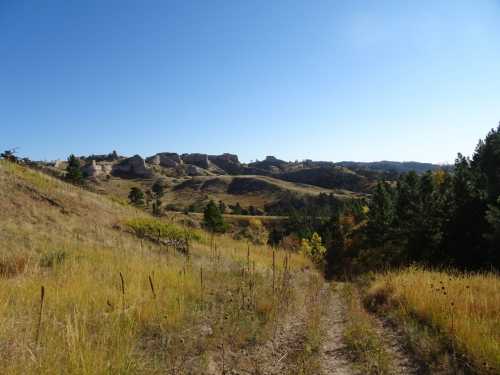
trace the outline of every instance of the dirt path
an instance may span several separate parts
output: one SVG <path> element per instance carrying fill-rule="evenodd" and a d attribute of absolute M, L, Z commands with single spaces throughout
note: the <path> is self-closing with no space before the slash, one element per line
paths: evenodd
<path fill-rule="evenodd" d="M 248 351 L 244 350 L 234 353 L 226 352 L 226 374 L 237 375 L 269 375 L 298 374 L 296 363 L 293 358 L 304 349 L 304 336 L 305 328 L 308 317 L 304 307 L 286 317 L 278 326 L 271 340 Z M 345 303 L 340 293 L 343 284 L 337 283 L 334 289 L 326 282 L 320 293 L 320 300 L 326 304 L 321 319 L 321 332 L 323 337 L 319 352 L 319 358 L 320 370 L 304 375 L 370 375 L 357 370 L 350 358 L 343 341 L 343 333 L 347 323 Z M 422 373 L 414 361 L 405 350 L 402 344 L 403 340 L 396 330 L 382 319 L 376 318 L 376 331 L 383 339 L 385 348 L 391 358 L 392 363 L 390 375 L 417 375 Z M 215 361 L 218 355 L 214 353 L 213 358 L 210 362 L 208 374 L 218 375 L 222 373 L 220 366 L 220 358 Z"/>
<path fill-rule="evenodd" d="M 350 375 L 355 374 L 351 369 L 350 363 L 345 353 L 342 337 L 344 327 L 346 322 L 345 317 L 345 306 L 338 293 L 339 285 L 333 291 L 329 286 L 326 292 L 331 293 L 329 300 L 329 305 L 326 313 L 323 318 L 322 324 L 325 336 L 321 349 L 321 375 Z"/>
<path fill-rule="evenodd" d="M 337 284 L 335 288 L 328 288 L 331 295 L 329 301 L 330 301 L 327 312 L 323 317 L 322 325 L 324 330 L 324 340 L 321 349 L 321 375 L 360 375 L 358 371 L 353 370 L 353 364 L 350 360 L 343 342 L 343 332 L 347 321 L 346 316 L 346 308 L 342 299 L 339 294 L 342 284 Z M 392 364 L 390 374 L 399 375 L 417 375 L 422 373 L 416 361 L 408 354 L 404 348 L 402 335 L 398 334 L 396 329 L 382 319 L 376 317 L 376 330 L 379 336 L 383 338 L 384 346 L 386 350 L 390 355 Z"/>
<path fill-rule="evenodd" d="M 377 331 L 380 336 L 384 338 L 385 348 L 391 356 L 393 364 L 393 374 L 417 375 L 423 372 L 415 359 L 405 350 L 402 335 L 387 321 L 381 318 L 375 318 L 378 324 Z"/>

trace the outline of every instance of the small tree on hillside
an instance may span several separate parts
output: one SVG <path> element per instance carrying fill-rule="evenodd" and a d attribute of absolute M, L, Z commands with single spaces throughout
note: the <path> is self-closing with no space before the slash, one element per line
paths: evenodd
<path fill-rule="evenodd" d="M 232 206 L 231 205 L 232 213 L 236 215 L 241 215 L 243 211 L 243 210 L 239 202 L 237 202 L 236 205 Z"/>
<path fill-rule="evenodd" d="M 140 188 L 136 187 L 132 187 L 130 191 L 128 196 L 129 200 L 133 205 L 140 206 L 144 205 L 144 193 Z"/>
<path fill-rule="evenodd" d="M 8 161 L 16 163 L 18 160 L 17 156 L 15 155 L 16 151 L 16 149 L 11 149 L 13 150 L 6 150 L 2 153 L 0 154 L 0 158 L 1 158 Z"/>
<path fill-rule="evenodd" d="M 313 260 L 313 262 L 319 265 L 323 263 L 325 258 L 326 250 L 325 246 L 323 246 L 321 238 L 318 233 L 314 232 L 310 240 L 304 239 L 302 240 L 301 249 L 302 252 Z"/>
<path fill-rule="evenodd" d="M 152 211 L 153 215 L 158 216 L 162 215 L 161 214 L 161 208 L 162 204 L 161 200 L 157 199 L 152 202 Z"/>
<path fill-rule="evenodd" d="M 222 214 L 224 214 L 226 211 L 226 207 L 225 203 L 221 200 L 219 202 L 219 209 Z"/>
<path fill-rule="evenodd" d="M 225 232 L 226 228 L 226 225 L 224 221 L 223 217 L 219 209 L 212 199 L 205 208 L 204 213 L 204 220 L 203 222 L 206 228 L 212 232 L 216 232 L 221 233 Z"/>
<path fill-rule="evenodd" d="M 81 169 L 81 165 L 79 160 L 74 156 L 76 155 L 71 154 L 68 158 L 68 164 L 66 170 L 66 179 L 70 182 L 78 185 L 83 184 L 84 177 Z"/>
<path fill-rule="evenodd" d="M 163 182 L 159 179 L 155 181 L 151 188 L 152 193 L 154 194 L 154 198 L 159 199 L 161 199 L 164 195 L 165 191 L 165 187 Z"/>
<path fill-rule="evenodd" d="M 161 212 L 161 206 L 162 204 L 161 199 L 164 195 L 165 191 L 164 183 L 159 179 L 158 180 L 157 179 L 153 185 L 152 184 L 151 190 L 154 200 L 152 204 L 153 215 L 160 216 Z"/>

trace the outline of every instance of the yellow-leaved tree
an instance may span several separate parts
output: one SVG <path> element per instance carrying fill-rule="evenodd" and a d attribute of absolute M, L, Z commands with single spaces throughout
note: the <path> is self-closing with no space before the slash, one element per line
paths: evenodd
<path fill-rule="evenodd" d="M 323 263 L 326 252 L 326 247 L 322 243 L 322 239 L 320 235 L 315 232 L 312 236 L 310 240 L 306 239 L 303 239 L 301 245 L 301 251 L 313 260 L 313 262 L 319 265 Z"/>

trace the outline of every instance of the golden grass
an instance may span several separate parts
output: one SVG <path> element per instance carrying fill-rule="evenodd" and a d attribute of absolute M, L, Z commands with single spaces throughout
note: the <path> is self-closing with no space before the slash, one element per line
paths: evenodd
<path fill-rule="evenodd" d="M 306 292 L 305 311 L 303 341 L 304 350 L 296 352 L 291 355 L 294 366 L 293 374 L 302 375 L 317 374 L 321 372 L 321 347 L 324 337 L 322 322 L 322 317 L 330 312 L 328 310 L 330 303 L 331 294 L 324 287 L 324 279 L 321 277 L 311 277 L 307 286 Z"/>
<path fill-rule="evenodd" d="M 380 304 L 385 302 L 403 318 L 408 317 L 433 328 L 438 335 L 443 336 L 449 341 L 449 348 L 453 356 L 455 353 L 460 362 L 465 361 L 465 366 L 472 366 L 477 373 L 484 374 L 500 373 L 500 279 L 497 275 L 489 273 L 479 274 L 463 274 L 429 271 L 415 267 L 378 276 L 368 291 L 368 298 L 372 303 Z"/>
<path fill-rule="evenodd" d="M 211 361 L 231 363 L 218 353 L 222 344 L 228 352 L 265 342 L 280 316 L 294 309 L 294 295 L 303 291 L 294 288 L 294 281 L 309 276 L 299 271 L 312 265 L 299 254 L 276 253 L 276 290 L 273 292 L 272 251 L 264 246 L 252 246 L 224 237 L 213 238 L 203 231 L 196 231 L 189 258 L 152 241 L 144 240 L 125 230 L 126 223 L 156 223 L 144 212 L 20 166 L 0 161 L 0 322 L 0 374 L 36 374 L 166 373 L 170 374 L 203 373 Z M 45 293 L 42 307 L 40 297 L 42 285 Z"/>
<path fill-rule="evenodd" d="M 360 296 L 357 289 L 352 284 L 345 284 L 341 291 L 341 295 L 346 307 L 345 315 L 347 320 L 343 334 L 344 341 L 346 348 L 353 360 L 354 365 L 357 370 L 364 374 L 382 375 L 392 373 L 392 369 L 391 358 L 386 349 L 382 338 L 377 330 L 377 324 L 373 317 L 366 311 L 361 302 Z"/>

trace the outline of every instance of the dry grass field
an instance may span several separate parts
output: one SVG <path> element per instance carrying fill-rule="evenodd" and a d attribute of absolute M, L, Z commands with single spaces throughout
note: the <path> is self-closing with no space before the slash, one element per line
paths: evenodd
<path fill-rule="evenodd" d="M 367 293 L 368 303 L 374 305 L 385 305 L 385 312 L 392 313 L 408 335 L 409 340 L 423 361 L 435 362 L 436 372 L 453 366 L 453 362 L 458 363 L 463 370 L 471 369 L 478 374 L 500 374 L 500 278 L 494 274 L 461 274 L 427 271 L 416 267 L 396 272 L 379 275 Z"/>
<path fill-rule="evenodd" d="M 66 374 L 219 373 L 234 368 L 249 368 L 261 365 L 248 353 L 273 338 L 288 317 L 303 306 L 312 275 L 315 281 L 317 276 L 309 261 L 299 254 L 291 254 L 262 247 L 253 246 L 224 237 L 212 238 L 203 231 L 187 229 L 165 222 L 168 233 L 182 233 L 187 230 L 192 238 L 189 257 L 149 238 L 140 238 L 130 228 L 130 224 L 157 220 L 139 210 L 14 164 L 0 161 L 0 322 L 0 374 Z M 244 350 L 247 356 L 234 354 Z"/>

